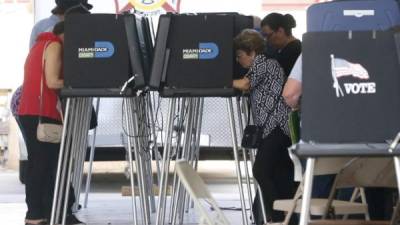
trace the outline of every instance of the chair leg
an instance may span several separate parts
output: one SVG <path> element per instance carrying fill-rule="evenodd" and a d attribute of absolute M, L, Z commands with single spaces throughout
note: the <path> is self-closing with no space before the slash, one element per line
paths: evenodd
<path fill-rule="evenodd" d="M 362 203 L 367 204 L 368 204 L 367 199 L 366 201 L 366 196 L 364 188 L 361 188 L 360 191 L 361 199 Z M 365 214 L 365 218 L 368 222 L 370 220 L 370 216 L 369 214 L 368 207 Z"/>
<path fill-rule="evenodd" d="M 297 203 L 301 196 L 302 196 L 303 192 L 303 180 L 302 180 L 297 190 L 293 199 L 293 203 L 288 211 L 282 224 L 283 225 L 288 225 L 290 221 L 291 217 L 293 214 L 295 210 L 298 203 Z"/>
<path fill-rule="evenodd" d="M 355 188 L 350 199 L 350 202 L 354 202 L 357 198 L 360 194 L 361 196 L 360 189 L 362 188 Z M 343 215 L 342 221 L 343 220 L 347 220 L 349 215 L 350 214 L 347 214 Z M 365 216 L 365 213 L 364 214 Z"/>
<path fill-rule="evenodd" d="M 300 218 L 300 225 L 308 225 L 308 223 L 310 215 L 310 207 L 311 195 L 313 178 L 313 174 L 315 163 L 315 158 L 308 158 L 307 161 L 304 184 L 304 190 L 302 204 Z"/>
<path fill-rule="evenodd" d="M 390 223 L 390 225 L 396 225 L 400 224 L 400 201 L 397 201 L 395 209 L 394 209 Z"/>

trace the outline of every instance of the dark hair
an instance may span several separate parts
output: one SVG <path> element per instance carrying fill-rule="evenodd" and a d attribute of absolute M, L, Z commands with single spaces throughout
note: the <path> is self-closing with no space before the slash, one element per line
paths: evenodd
<path fill-rule="evenodd" d="M 292 28 L 296 28 L 296 21 L 292 15 L 290 14 L 285 14 L 285 15 L 278 13 L 271 13 L 264 17 L 264 18 L 261 22 L 261 27 L 268 25 L 273 31 L 277 31 L 280 27 L 282 27 L 287 35 L 290 36 L 292 35 Z"/>
<path fill-rule="evenodd" d="M 58 35 L 63 34 L 64 32 L 64 21 L 60 21 L 62 22 L 58 22 L 54 27 L 53 30 L 53 34 Z"/>
<path fill-rule="evenodd" d="M 94 7 L 90 4 L 89 4 L 87 0 L 56 0 L 56 7 L 50 11 L 55 15 L 60 15 L 64 14 L 71 8 L 75 6 L 78 6 L 78 8 L 80 4 L 85 10 L 86 11 L 88 11 Z"/>
<path fill-rule="evenodd" d="M 235 50 L 242 50 L 246 52 L 248 54 L 252 51 L 256 51 L 256 54 L 261 54 L 264 52 L 265 46 L 265 41 L 261 34 L 255 30 L 253 29 L 244 29 L 242 32 L 237 35 L 234 39 L 234 46 Z"/>

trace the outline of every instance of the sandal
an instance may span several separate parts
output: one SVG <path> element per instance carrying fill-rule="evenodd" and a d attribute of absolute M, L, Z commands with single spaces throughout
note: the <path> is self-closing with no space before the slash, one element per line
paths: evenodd
<path fill-rule="evenodd" d="M 47 221 L 43 220 L 45 221 L 42 221 L 38 223 L 32 223 L 26 222 L 25 225 L 48 225 Z"/>

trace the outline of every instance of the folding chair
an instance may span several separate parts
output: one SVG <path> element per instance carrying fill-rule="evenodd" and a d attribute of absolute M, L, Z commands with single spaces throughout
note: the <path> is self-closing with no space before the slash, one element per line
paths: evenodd
<path fill-rule="evenodd" d="M 358 158 L 342 157 L 335 158 L 318 158 L 315 165 L 314 175 L 318 175 L 337 174 L 334 185 L 331 190 L 330 198 L 326 199 L 317 198 L 311 199 L 310 215 L 323 216 L 327 214 L 331 208 L 333 209 L 336 215 L 360 214 L 364 214 L 367 220 L 369 219 L 368 210 L 368 206 L 365 200 L 365 197 L 362 189 L 356 188 L 350 201 L 334 200 L 334 196 L 333 192 L 338 188 L 349 187 L 354 187 L 354 185 L 348 185 L 344 183 L 344 180 L 338 180 L 342 173 L 344 168 L 345 168 Z M 288 224 L 293 213 L 300 213 L 302 200 L 301 200 L 303 188 L 303 182 L 301 177 L 296 179 L 301 182 L 293 199 L 276 200 L 274 203 L 274 210 L 283 211 L 287 212 L 285 219 L 281 224 L 286 225 Z M 295 164 L 295 177 L 299 177 L 298 175 L 302 169 L 298 159 L 292 154 L 290 154 Z M 361 194 L 363 201 L 360 203 L 354 202 L 357 194 Z"/>
<path fill-rule="evenodd" d="M 228 225 L 230 224 L 225 216 L 208 190 L 204 182 L 195 170 L 185 161 L 176 161 L 176 170 L 179 178 L 188 193 L 193 200 L 196 208 L 200 215 L 200 225 L 206 224 L 211 225 Z M 203 207 L 202 201 L 208 203 L 214 210 L 216 215 L 212 216 L 204 206 Z"/>
<path fill-rule="evenodd" d="M 392 158 L 359 158 L 345 168 L 343 168 L 340 174 L 335 181 L 335 187 L 347 187 L 350 185 L 357 187 L 385 187 L 396 188 L 396 177 Z M 327 220 L 323 220 L 311 221 L 310 225 L 311 224 L 316 225 L 339 225 L 343 224 L 348 225 L 376 225 L 395 224 L 395 214 L 391 221 L 371 221 L 351 220 L 347 221 Z M 329 199 L 331 201 L 335 193 L 335 189 L 332 189 Z M 330 207 L 331 202 L 328 202 L 327 207 Z"/>

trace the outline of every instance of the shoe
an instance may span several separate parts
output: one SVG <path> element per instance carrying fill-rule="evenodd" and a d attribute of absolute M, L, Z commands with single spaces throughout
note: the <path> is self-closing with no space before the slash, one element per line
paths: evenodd
<path fill-rule="evenodd" d="M 25 223 L 25 225 L 47 225 L 49 224 L 45 221 L 42 221 L 38 223 L 33 224 L 35 223 Z"/>
<path fill-rule="evenodd" d="M 66 224 L 69 225 L 86 225 L 85 223 L 77 219 L 75 215 L 71 214 L 72 215 L 67 215 L 66 220 Z"/>

